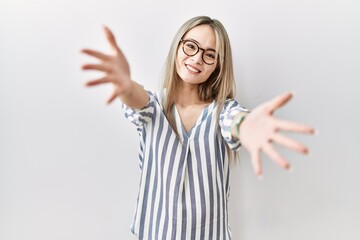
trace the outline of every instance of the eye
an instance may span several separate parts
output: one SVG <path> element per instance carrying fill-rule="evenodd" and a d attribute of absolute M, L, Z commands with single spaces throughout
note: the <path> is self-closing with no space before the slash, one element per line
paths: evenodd
<path fill-rule="evenodd" d="M 216 54 L 213 52 L 208 52 L 204 55 L 208 58 L 215 59 L 216 58 Z"/>
<path fill-rule="evenodd" d="M 186 47 L 193 50 L 196 49 L 196 45 L 195 44 L 191 42 L 187 42 L 185 45 Z"/>

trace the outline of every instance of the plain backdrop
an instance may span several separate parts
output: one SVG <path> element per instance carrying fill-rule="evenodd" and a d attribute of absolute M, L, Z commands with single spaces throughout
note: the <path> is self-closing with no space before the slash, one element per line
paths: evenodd
<path fill-rule="evenodd" d="M 111 53 L 102 28 L 103 24 L 110 26 L 130 63 L 133 79 L 152 90 L 159 89 L 164 62 L 174 34 L 183 22 L 196 15 L 208 15 L 221 21 L 228 31 L 232 44 L 237 86 L 237 101 L 250 109 L 282 92 L 293 91 L 296 95 L 291 102 L 274 114 L 279 117 L 302 122 L 316 127 L 320 133 L 315 136 L 290 135 L 310 147 L 310 154 L 306 157 L 278 147 L 294 166 L 294 172 L 288 173 L 267 158 L 263 158 L 264 178 L 261 182 L 254 175 L 248 154 L 241 149 L 241 162 L 232 169 L 229 216 L 233 239 L 238 240 L 323 240 L 360 240 L 360 149 L 359 145 L 360 57 L 360 2 L 356 0 L 272 0 L 204 1 L 86 0 L 0 0 L 0 240 L 67 240 L 134 239 L 129 229 L 134 213 L 140 173 L 137 157 L 139 139 L 135 129 L 124 117 L 118 100 L 108 107 L 105 103 L 111 93 L 111 86 L 86 88 L 82 85 L 87 81 L 99 77 L 99 73 L 80 71 L 81 64 L 97 61 L 80 53 L 80 49 L 85 47 Z"/>

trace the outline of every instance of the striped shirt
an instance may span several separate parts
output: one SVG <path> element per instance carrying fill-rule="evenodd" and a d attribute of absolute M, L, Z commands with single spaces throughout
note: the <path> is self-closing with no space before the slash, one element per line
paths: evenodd
<path fill-rule="evenodd" d="M 161 95 L 148 91 L 149 99 L 148 105 L 141 109 L 134 109 L 122 104 L 126 117 L 135 125 L 140 136 L 139 161 L 141 176 L 135 214 L 131 228 L 132 233 L 140 240 L 172 240 L 179 239 L 210 240 L 214 239 L 219 240 L 231 239 L 231 233 L 228 221 L 228 200 L 230 188 L 229 181 L 229 157 L 226 145 L 232 150 L 238 150 L 241 145 L 239 141 L 232 138 L 230 128 L 233 117 L 241 111 L 246 111 L 234 100 L 230 99 L 226 101 L 218 122 L 221 128 L 217 128 L 217 104 L 215 100 L 203 110 L 193 128 L 187 132 L 183 126 L 178 111 L 174 105 L 173 112 L 179 137 L 173 130 L 164 114 L 164 94 Z"/>

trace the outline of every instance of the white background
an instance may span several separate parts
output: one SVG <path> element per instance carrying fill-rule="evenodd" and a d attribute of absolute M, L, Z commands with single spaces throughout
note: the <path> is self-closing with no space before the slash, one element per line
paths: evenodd
<path fill-rule="evenodd" d="M 182 23 L 195 15 L 208 15 L 221 21 L 227 29 L 232 43 L 237 84 L 237 100 L 250 109 L 284 91 L 294 91 L 296 95 L 293 101 L 275 114 L 280 117 L 313 125 L 320 131 L 315 137 L 291 135 L 311 148 L 310 156 L 302 156 L 284 149 L 279 149 L 294 166 L 295 172 L 288 173 L 264 157 L 264 179 L 260 182 L 254 174 L 247 154 L 243 149 L 241 163 L 232 170 L 230 206 L 230 222 L 234 239 L 251 240 L 320 240 L 360 240 L 360 150 L 359 146 L 360 56 L 360 2 L 356 0 L 297 0 L 182 1 L 40 0 L 0 0 L 0 240 L 133 239 L 129 229 L 134 212 L 140 173 L 137 160 L 138 138 L 135 128 L 125 119 L 118 100 L 108 107 L 105 103 L 111 92 L 109 85 L 87 89 L 82 84 L 101 75 L 80 71 L 80 65 L 94 60 L 79 53 L 81 48 L 87 47 L 106 52 L 111 51 L 101 27 L 104 23 L 113 30 L 130 63 L 133 79 L 153 90 L 158 88 L 165 59 L 173 36 Z"/>

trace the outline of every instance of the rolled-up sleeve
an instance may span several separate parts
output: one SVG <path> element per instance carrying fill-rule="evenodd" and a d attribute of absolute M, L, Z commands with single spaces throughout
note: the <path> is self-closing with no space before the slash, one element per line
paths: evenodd
<path fill-rule="evenodd" d="M 225 101 L 225 102 L 223 110 L 220 114 L 220 118 L 219 121 L 221 133 L 225 141 L 231 150 L 237 151 L 241 148 L 241 143 L 239 139 L 232 137 L 231 132 L 231 128 L 232 122 L 235 116 L 239 113 L 244 111 L 249 112 L 249 110 L 245 108 L 241 107 L 237 101 L 232 99 L 229 99 Z"/>
<path fill-rule="evenodd" d="M 141 109 L 137 109 L 128 107 L 127 105 L 122 102 L 121 104 L 121 108 L 123 109 L 125 113 L 125 117 L 136 126 L 139 135 L 141 135 L 143 129 L 146 124 L 150 122 L 153 118 L 156 99 L 155 94 L 149 91 L 147 91 L 148 96 L 149 100 L 146 106 Z"/>

